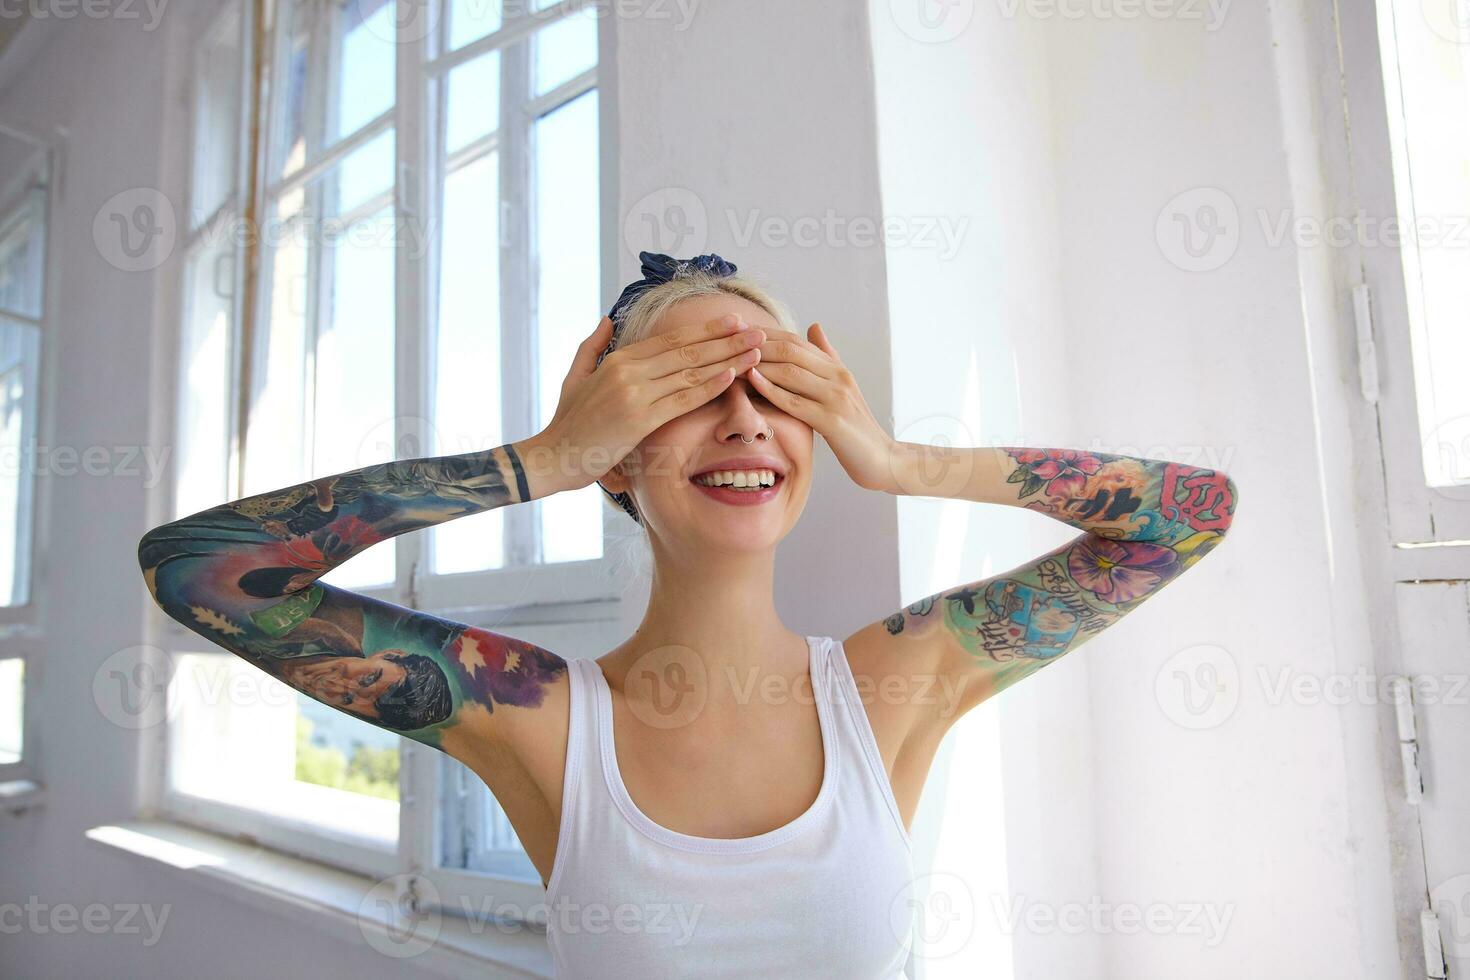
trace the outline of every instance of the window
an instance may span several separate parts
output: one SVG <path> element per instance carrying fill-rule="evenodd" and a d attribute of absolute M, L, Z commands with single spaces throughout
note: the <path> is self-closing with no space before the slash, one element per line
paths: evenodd
<path fill-rule="evenodd" d="M 1358 117 L 1373 126 L 1365 150 L 1379 157 L 1360 161 L 1365 211 L 1383 221 L 1384 234 L 1367 249 L 1366 266 L 1374 291 L 1375 326 L 1385 367 L 1385 386 L 1380 403 L 1391 522 L 1396 543 L 1431 544 L 1470 540 L 1470 387 L 1463 382 L 1470 357 L 1470 228 L 1470 63 L 1465 56 L 1470 36 L 1449 10 L 1404 0 L 1378 0 L 1376 30 L 1382 69 L 1374 105 Z"/>
<path fill-rule="evenodd" d="M 0 197 L 0 783 L 30 779 L 26 702 L 26 665 L 39 651 L 31 583 L 39 411 L 40 361 L 47 320 L 46 256 L 51 164 L 50 151 L 34 138 L 0 125 Z"/>
<path fill-rule="evenodd" d="M 549 421 L 574 350 L 603 310 L 598 71 L 601 21 L 589 2 L 500 5 L 496 0 L 436 0 L 428 5 L 387 0 L 275 0 L 263 25 L 251 24 L 251 4 L 232 4 L 197 36 L 190 82 L 192 143 L 177 385 L 174 515 L 181 516 L 245 495 L 389 459 L 482 450 L 533 434 Z M 533 903 L 540 882 L 489 791 L 453 760 L 300 696 L 172 622 L 161 623 L 172 656 L 165 807 L 188 819 L 379 876 L 412 866 L 428 870 L 442 894 L 475 889 L 486 874 Z M 554 624 L 606 613 L 616 596 L 604 563 L 604 516 L 613 514 L 595 486 L 382 542 L 325 577 L 340 586 L 479 625 Z M 410 787 L 419 806 L 399 808 L 399 784 Z"/>

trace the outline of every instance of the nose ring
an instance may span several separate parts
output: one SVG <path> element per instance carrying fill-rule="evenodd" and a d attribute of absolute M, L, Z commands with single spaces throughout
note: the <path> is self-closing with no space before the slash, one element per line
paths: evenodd
<path fill-rule="evenodd" d="M 758 437 L 763 438 L 773 438 L 773 430 L 769 429 L 767 433 L 758 433 Z M 749 444 L 753 444 L 756 439 L 746 439 L 742 434 L 741 438 L 744 443 Z"/>

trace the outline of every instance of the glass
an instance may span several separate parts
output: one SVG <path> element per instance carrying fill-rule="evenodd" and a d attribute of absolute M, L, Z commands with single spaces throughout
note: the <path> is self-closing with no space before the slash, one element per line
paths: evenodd
<path fill-rule="evenodd" d="M 24 661 L 19 658 L 0 660 L 0 765 L 14 764 L 22 761 L 23 751 Z"/>
<path fill-rule="evenodd" d="M 1396 58 L 1385 57 L 1390 125 L 1394 130 L 1394 168 L 1401 236 L 1401 251 L 1407 291 L 1417 405 L 1423 443 L 1424 474 L 1428 487 L 1470 485 L 1470 449 L 1463 436 L 1470 422 L 1470 387 L 1464 380 L 1470 357 L 1470 248 L 1466 248 L 1462 216 L 1470 212 L 1470 67 L 1463 47 L 1431 29 L 1418 0 L 1382 0 L 1390 9 Z M 1392 246 L 1385 228 L 1384 246 Z"/>
<path fill-rule="evenodd" d="M 233 195 L 236 186 L 241 118 L 241 60 L 240 11 L 233 7 L 219 28 L 197 55 L 196 66 L 197 88 L 195 106 L 194 139 L 189 224 L 190 229 L 199 227 Z"/>
<path fill-rule="evenodd" d="M 231 390 L 231 355 L 234 251 L 226 237 L 203 241 L 189 257 L 186 268 L 186 304 L 179 343 L 178 446 L 174 461 L 175 476 L 174 517 L 187 516 L 225 501 L 227 493 L 226 479 L 230 441 L 229 422 L 229 401 Z"/>
<path fill-rule="evenodd" d="M 296 0 L 283 3 L 283 26 L 288 38 L 276 81 L 282 92 L 276 136 L 274 178 L 284 177 L 316 159 L 341 140 L 347 138 L 392 107 L 395 94 L 396 0 Z"/>
<path fill-rule="evenodd" d="M 37 405 L 40 335 L 36 326 L 0 317 L 0 464 L 0 548 L 0 606 L 19 606 L 28 601 L 30 564 L 34 458 L 29 451 L 33 444 Z"/>
<path fill-rule="evenodd" d="M 435 337 L 433 429 L 437 454 L 456 454 L 493 448 L 503 444 L 501 393 L 499 171 L 497 154 L 489 154 L 447 175 L 444 186 L 443 235 L 440 243 L 438 324 Z M 432 529 L 433 572 L 456 573 L 504 566 L 504 509 L 463 517 Z"/>
<path fill-rule="evenodd" d="M 540 96 L 596 66 L 598 59 L 598 16 L 596 8 L 589 6 L 567 15 L 534 34 L 535 95 Z"/>
<path fill-rule="evenodd" d="M 534 127 L 537 277 L 536 327 L 540 428 L 553 418 L 563 381 L 577 347 L 600 317 L 598 94 L 594 89 L 538 120 Z M 602 492 L 595 483 L 577 490 L 538 499 L 543 561 L 550 563 L 602 557 Z"/>
<path fill-rule="evenodd" d="M 500 29 L 502 21 L 500 0 L 448 0 L 447 5 L 449 16 L 449 32 L 448 49 L 454 50 Z"/>
<path fill-rule="evenodd" d="M 334 141 L 350 135 L 391 107 L 395 101 L 396 0 L 354 0 L 348 3 L 334 4 L 340 18 L 337 34 L 339 49 L 333 63 L 341 66 L 334 79 L 335 125 L 331 130 Z"/>
<path fill-rule="evenodd" d="M 306 342 L 309 298 L 312 294 L 308 280 L 310 233 L 303 192 L 298 191 L 285 195 L 274 207 L 270 227 L 273 239 L 271 251 L 266 254 L 268 282 L 264 301 L 266 307 L 265 328 L 257 336 L 244 458 L 243 494 L 253 495 L 300 483 L 310 476 L 304 471 L 307 424 Z"/>
<path fill-rule="evenodd" d="M 446 154 L 452 154 L 480 137 L 493 131 L 499 126 L 500 82 L 500 56 L 497 50 L 452 69 L 449 73 L 446 118 Z"/>
<path fill-rule="evenodd" d="M 169 690 L 170 785 L 186 794 L 303 821 L 391 846 L 396 841 L 398 828 L 397 769 L 398 736 L 309 699 L 235 655 L 190 653 L 179 656 Z"/>
<path fill-rule="evenodd" d="M 27 196 L 20 206 L 8 215 L 0 216 L 0 311 L 38 319 L 42 316 L 44 280 L 44 240 L 42 216 L 44 212 L 44 188 L 36 187 Z"/>
<path fill-rule="evenodd" d="M 328 213 L 335 215 L 346 214 L 365 204 L 375 197 L 391 192 L 394 185 L 395 159 L 395 132 L 388 129 L 345 157 L 339 167 L 335 181 L 328 185 L 336 199 Z"/>
<path fill-rule="evenodd" d="M 328 475 L 394 459 L 395 402 L 394 273 L 394 215 L 391 207 L 381 209 L 344 229 L 341 238 L 327 246 L 327 266 L 330 271 L 329 303 L 323 311 L 316 337 L 312 475 Z M 349 588 L 391 583 L 395 576 L 394 541 L 381 541 L 323 577 L 323 581 Z"/>

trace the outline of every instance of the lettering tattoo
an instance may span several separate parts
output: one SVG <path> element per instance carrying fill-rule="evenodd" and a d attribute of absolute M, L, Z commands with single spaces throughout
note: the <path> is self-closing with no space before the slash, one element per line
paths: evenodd
<path fill-rule="evenodd" d="M 565 660 L 533 644 L 360 595 L 316 580 L 375 543 L 400 534 L 530 498 L 513 446 L 507 445 L 483 452 L 389 462 L 226 503 L 150 530 L 139 543 L 139 563 L 151 595 L 163 611 L 186 627 L 318 701 L 433 746 L 468 705 L 538 707 L 547 686 L 566 670 Z"/>
<path fill-rule="evenodd" d="M 1141 604 L 1215 548 L 1232 523 L 1236 499 L 1235 483 L 1222 473 L 1167 461 L 1070 450 L 1003 447 L 1005 484 L 1014 488 L 1014 504 L 1040 512 L 1086 531 L 1072 541 L 1004 575 L 965 585 L 918 600 L 883 621 L 889 635 L 942 629 L 992 675 L 997 692 L 1084 642 Z"/>

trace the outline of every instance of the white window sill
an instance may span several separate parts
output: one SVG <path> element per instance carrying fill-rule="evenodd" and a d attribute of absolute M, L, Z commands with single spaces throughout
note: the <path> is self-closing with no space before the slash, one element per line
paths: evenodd
<path fill-rule="evenodd" d="M 446 976 L 551 980 L 554 969 L 544 936 L 534 931 L 507 932 L 485 923 L 473 923 L 452 915 L 434 915 L 413 925 L 390 903 L 367 900 L 375 880 L 265 849 L 261 846 L 163 820 L 94 827 L 85 834 L 94 844 L 172 868 L 217 891 L 278 914 L 284 912 L 355 944 L 370 944 L 387 960 L 395 958 L 412 967 L 426 968 Z M 403 942 L 408 928 L 415 928 L 413 941 Z"/>
<path fill-rule="evenodd" d="M 33 780 L 21 778 L 0 782 L 0 811 L 19 814 L 30 808 L 41 804 L 44 800 L 44 788 Z"/>

